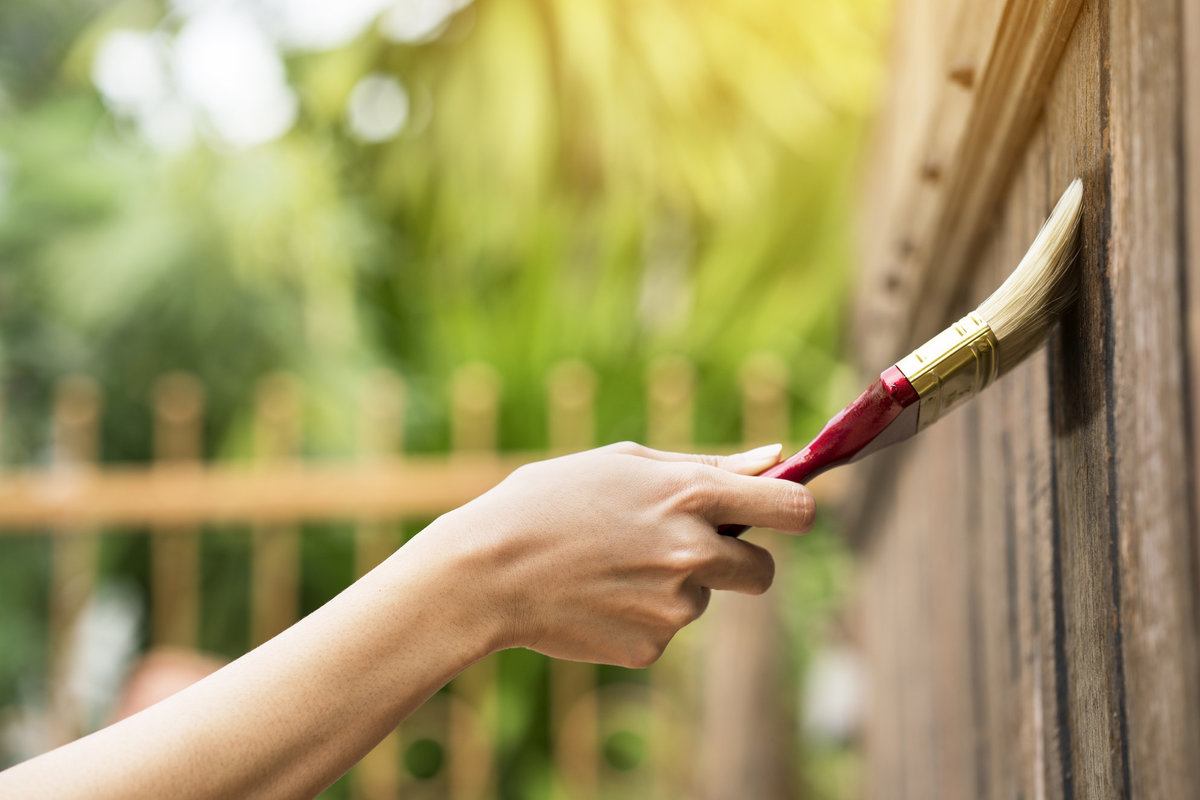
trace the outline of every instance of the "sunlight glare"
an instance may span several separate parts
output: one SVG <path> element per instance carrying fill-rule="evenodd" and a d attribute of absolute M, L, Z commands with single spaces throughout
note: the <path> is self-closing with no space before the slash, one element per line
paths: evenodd
<path fill-rule="evenodd" d="M 374 143 L 384 141 L 394 137 L 402 130 L 409 116 L 409 97 L 403 86 L 393 77 L 378 73 L 373 73 L 365 76 L 356 84 L 349 98 L 348 109 L 348 124 L 354 135 L 362 141 Z"/>
<path fill-rule="evenodd" d="M 176 73 L 182 93 L 203 111 L 216 133 L 228 144 L 239 147 L 248 147 L 278 138 L 289 130 L 297 117 L 298 102 L 288 83 L 283 63 L 273 44 L 250 14 L 232 8 L 216 8 L 197 15 L 187 21 L 178 36 L 174 52 Z"/>
<path fill-rule="evenodd" d="M 380 20 L 380 30 L 385 37 L 393 41 L 403 43 L 417 43 L 429 41 L 436 38 L 443 32 L 450 19 L 455 13 L 469 4 L 469 0 L 398 0 L 385 12 Z"/>

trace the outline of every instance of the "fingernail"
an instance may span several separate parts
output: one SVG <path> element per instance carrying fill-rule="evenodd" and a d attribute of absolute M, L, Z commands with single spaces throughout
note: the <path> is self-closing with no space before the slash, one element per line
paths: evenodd
<path fill-rule="evenodd" d="M 764 468 L 773 465 L 777 462 L 782 451 L 782 443 L 775 443 L 734 455 L 732 459 L 739 465 L 755 465 L 762 464 Z"/>

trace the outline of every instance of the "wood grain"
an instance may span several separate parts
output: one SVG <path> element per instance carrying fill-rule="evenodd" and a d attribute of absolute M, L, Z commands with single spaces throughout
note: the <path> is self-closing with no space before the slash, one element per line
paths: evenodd
<path fill-rule="evenodd" d="M 1183 268 L 1180 276 L 1185 288 L 1181 294 L 1185 305 L 1185 348 L 1187 355 L 1186 367 L 1189 375 L 1187 412 L 1190 424 L 1189 459 L 1192 520 L 1192 584 L 1200 587 L 1200 463 L 1196 460 L 1200 449 L 1200 358 L 1200 3 L 1181 2 L 1182 90 L 1183 127 L 1181 139 L 1181 156 L 1184 168 L 1180 173 L 1185 201 L 1183 222 L 1185 231 Z M 1200 615 L 1200 601 L 1198 601 L 1196 614 Z M 1200 682 L 1200 673 L 1193 680 Z"/>
<path fill-rule="evenodd" d="M 873 182 L 871 194 L 891 199 L 871 203 L 868 225 L 879 226 L 883 235 L 868 235 L 867 257 L 857 339 L 861 354 L 874 369 L 895 359 L 897 346 L 904 352 L 941 328 L 969 275 L 982 230 L 995 212 L 1012 176 L 1012 165 L 1022 153 L 1042 107 L 1050 83 L 1083 4 L 1082 0 L 1008 0 L 1000 5 L 961 3 L 975 35 L 958 37 L 960 42 L 975 42 L 979 79 L 973 83 L 968 110 L 956 111 L 953 103 L 940 99 L 961 90 L 953 79 L 956 63 L 942 64 L 941 80 L 924 103 L 913 97 L 900 119 L 905 128 L 941 105 L 948 113 L 948 119 L 931 118 L 916 128 L 928 130 L 923 143 L 907 153 L 907 174 L 881 168 L 876 173 L 891 180 Z M 931 30 L 916 31 L 912 48 L 928 48 L 929 41 L 942 41 Z M 938 180 L 930 182 L 920 164 L 939 163 Z M 880 134 L 884 138 L 901 135 L 890 125 Z M 893 307 L 879 308 L 880 298 Z"/>
<path fill-rule="evenodd" d="M 1127 779 L 1140 795 L 1155 797 L 1185 796 L 1200 787 L 1200 697 L 1195 679 L 1197 660 L 1187 442 L 1180 432 L 1187 430 L 1181 289 L 1184 230 L 1180 179 L 1181 79 L 1180 4 L 1172 0 L 1115 0 L 1108 6 L 1111 170 L 1110 286 L 1112 307 L 1113 434 L 1115 449 L 1115 520 L 1118 533 L 1129 769 Z"/>
<path fill-rule="evenodd" d="M 1164 0 L 1083 2 L 1042 96 L 1028 108 L 1030 133 L 1016 152 L 1006 151 L 1023 110 L 985 109 L 989 115 L 1016 115 L 961 152 L 1008 153 L 1000 177 L 991 166 L 979 173 L 997 194 L 989 213 L 982 196 L 953 206 L 953 243 L 928 277 L 941 288 L 915 291 L 900 317 L 924 317 L 943 300 L 957 310 L 991 289 L 1019 259 L 1060 190 L 1077 174 L 1086 182 L 1078 297 L 1048 346 L 978 399 L 936 441 L 944 459 L 966 457 L 957 473 L 947 474 L 931 463 L 926 435 L 886 464 L 894 479 L 872 483 L 880 507 L 865 518 L 874 529 L 856 538 L 868 583 L 889 581 L 897 588 L 862 587 L 864 615 L 882 620 L 863 629 L 874 685 L 889 695 L 876 700 L 867 726 L 873 791 L 880 796 L 1073 797 L 1187 797 L 1200 785 L 1200 640 L 1195 451 L 1200 331 L 1196 262 L 1200 209 L 1200 14 L 1193 4 Z M 942 656 L 931 664 L 901 652 L 900 637 L 917 637 L 951 654 L 955 635 L 966 641 L 967 662 Z M 971 713 L 944 699 L 927 710 L 903 699 L 932 697 L 923 684 L 971 695 Z M 998 25 L 1027 29 L 1029 6 L 1010 0 Z M 975 744 L 974 759 L 938 733 L 949 728 Z M 900 328 L 885 328 L 881 336 L 892 349 L 906 345 Z M 966 607 L 965 627 L 943 610 L 956 602 Z M 964 791 L 961 773 L 973 764 L 975 784 Z M 912 498 L 922 496 L 939 511 L 933 518 Z M 970 499 L 965 524 L 955 508 Z M 1015 62 L 1011 74 L 1036 74 Z M 934 784 L 915 770 L 939 774 Z"/>

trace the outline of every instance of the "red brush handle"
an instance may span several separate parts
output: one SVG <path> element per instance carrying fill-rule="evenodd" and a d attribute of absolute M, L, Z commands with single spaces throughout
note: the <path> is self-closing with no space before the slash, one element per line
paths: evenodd
<path fill-rule="evenodd" d="M 761 477 L 780 479 L 803 483 L 829 469 L 846 463 L 877 448 L 870 448 L 900 416 L 904 410 L 920 398 L 903 373 L 897 367 L 891 366 L 853 402 L 838 413 L 806 447 L 791 457 L 762 473 Z M 717 530 L 721 535 L 738 536 L 745 532 L 749 525 L 721 525 Z M 901 430 L 877 443 L 881 446 L 906 437 L 915 431 L 915 416 L 910 430 Z"/>

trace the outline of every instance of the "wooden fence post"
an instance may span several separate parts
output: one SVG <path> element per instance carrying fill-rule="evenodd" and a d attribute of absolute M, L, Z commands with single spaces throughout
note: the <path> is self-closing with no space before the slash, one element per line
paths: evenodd
<path fill-rule="evenodd" d="M 712 603 L 704 661 L 703 709 L 695 796 L 715 799 L 728 797 L 787 798 L 797 796 L 794 778 L 795 738 L 794 688 L 786 664 L 788 636 L 777 604 L 787 597 L 788 543 L 774 533 L 752 531 L 744 537 L 770 550 L 776 561 L 776 586 L 763 598 L 727 593 Z M 789 429 L 786 368 L 776 356 L 760 355 L 747 360 L 741 374 L 743 409 L 743 437 L 748 447 L 786 440 Z"/>
<path fill-rule="evenodd" d="M 449 720 L 448 786 L 451 800 L 473 800 L 496 795 L 491 747 L 497 712 L 496 669 L 495 657 L 489 657 L 473 665 L 458 676 L 452 684 L 455 702 L 450 703 Z M 500 380 L 494 369 L 481 362 L 460 367 L 452 380 L 452 447 L 455 453 L 486 453 L 495 451 L 497 443 Z"/>
<path fill-rule="evenodd" d="M 550 710 L 555 762 L 559 779 L 563 782 L 566 796 L 586 800 L 597 797 L 599 780 L 598 715 L 596 685 L 596 667 L 591 664 L 553 660 L 550 664 Z M 578 361 L 566 361 L 553 368 L 548 381 L 548 414 L 549 444 L 552 451 L 567 452 L 585 449 L 592 445 L 595 435 L 594 399 L 596 388 L 596 377 L 590 366 Z"/>
<path fill-rule="evenodd" d="M 175 525 L 155 530 L 151 538 L 151 594 L 152 640 L 158 646 L 195 647 L 198 637 L 200 568 L 199 547 L 200 528 L 195 525 Z M 203 387 L 195 377 L 181 373 L 172 373 L 158 380 L 154 392 L 154 433 L 155 457 L 160 470 L 193 470 L 200 467 L 204 401 Z"/>
<path fill-rule="evenodd" d="M 359 418 L 359 449 L 365 461 L 397 457 L 403 449 L 404 419 L 404 386 L 400 378 L 390 371 L 381 370 L 370 377 L 364 388 Z M 396 731 L 392 731 L 353 768 L 352 783 L 354 797 L 364 799 L 397 797 L 401 794 L 400 740 Z M 384 560 L 401 544 L 395 522 L 376 519 L 364 519 L 357 522 L 355 534 L 355 575 L 359 578 Z"/>
<path fill-rule="evenodd" d="M 55 529 L 52 547 L 52 582 L 50 596 L 49 662 L 51 678 L 52 740 L 60 745 L 83 734 L 81 714 L 68 684 L 72 632 L 95 587 L 98 547 L 98 540 L 93 531 L 71 527 Z M 71 376 L 60 381 L 56 389 L 53 424 L 55 469 L 60 470 L 60 480 L 69 483 L 73 474 L 91 468 L 98 455 L 98 429 L 101 401 L 99 388 L 92 379 L 82 376 Z"/>
<path fill-rule="evenodd" d="M 284 630 L 297 619 L 299 604 L 299 536 L 297 528 L 290 523 L 257 524 L 252 533 L 251 609 L 251 645 L 256 646 Z M 264 464 L 287 461 L 296 457 L 300 438 L 299 392 L 294 378 L 285 374 L 275 374 L 264 379 L 259 383 L 255 424 L 255 452 L 257 460 Z"/>
<path fill-rule="evenodd" d="M 686 778 L 687 764 L 683 762 L 694 752 L 691 732 L 695 726 L 697 690 L 696 645 L 702 623 L 697 622 L 677 634 L 664 655 L 651 671 L 652 704 L 653 708 L 651 740 L 647 749 L 651 755 L 655 798 L 674 798 L 684 793 L 689 782 Z M 694 430 L 694 368 L 688 360 L 678 356 L 664 356 L 650 364 L 647 383 L 647 443 L 654 448 L 687 452 L 692 449 Z"/>

